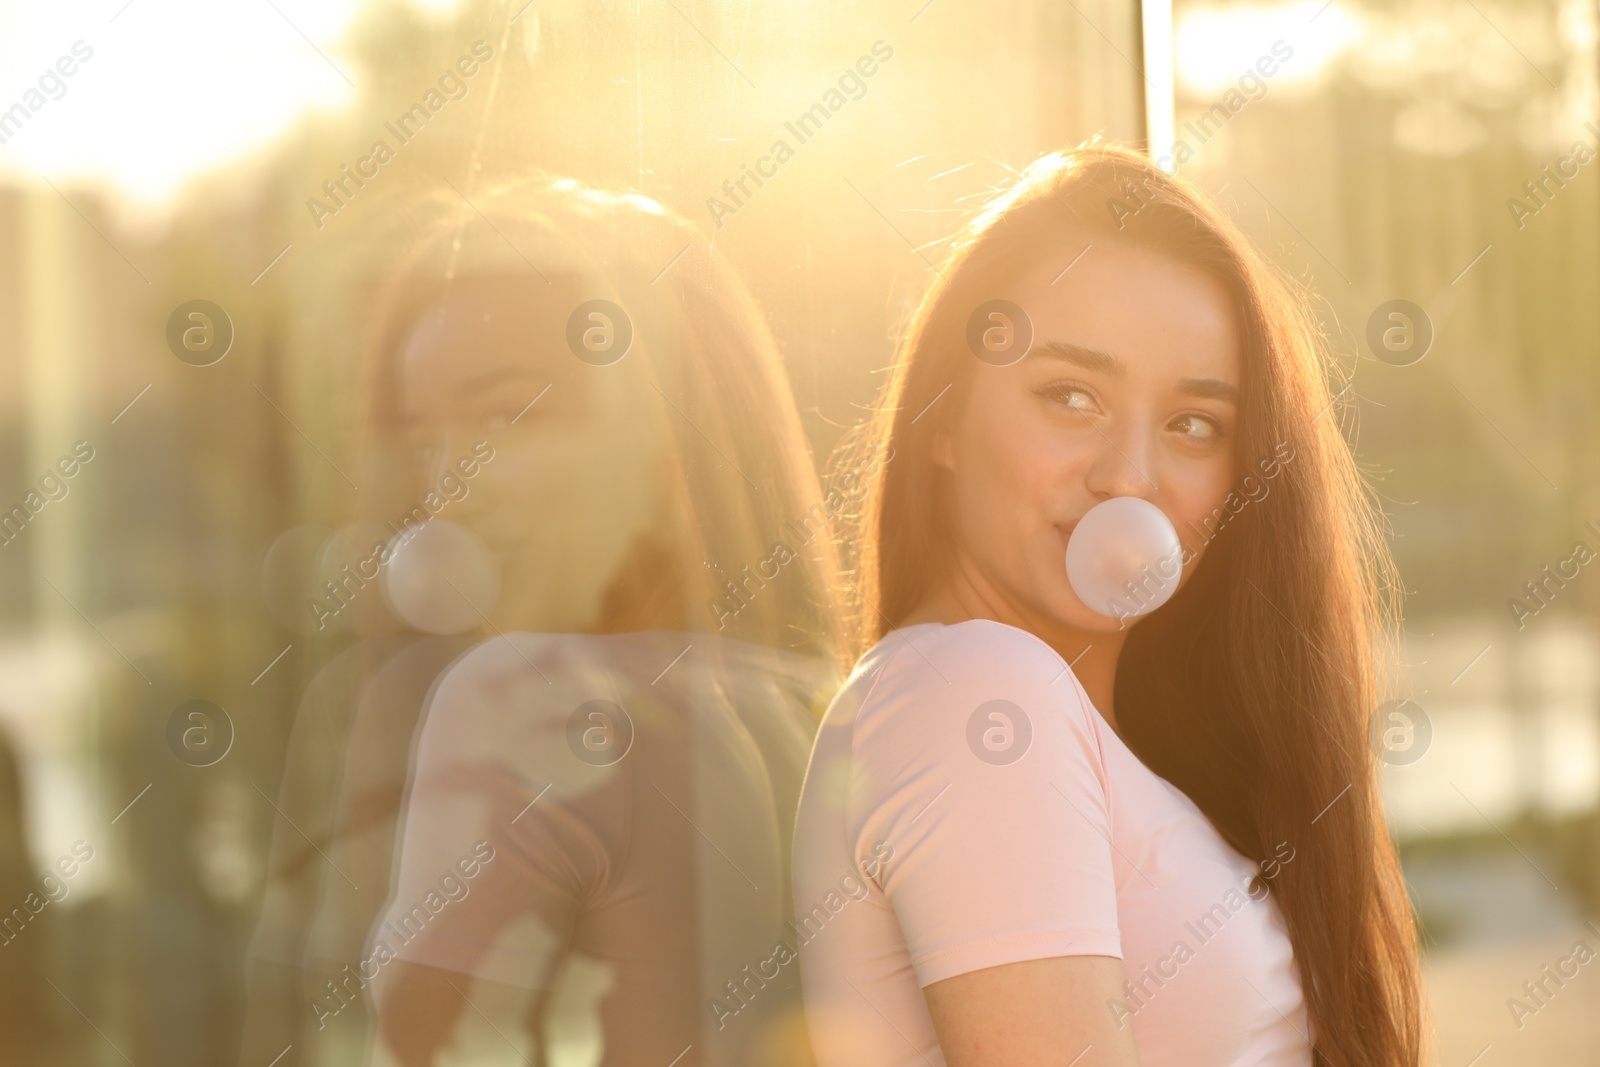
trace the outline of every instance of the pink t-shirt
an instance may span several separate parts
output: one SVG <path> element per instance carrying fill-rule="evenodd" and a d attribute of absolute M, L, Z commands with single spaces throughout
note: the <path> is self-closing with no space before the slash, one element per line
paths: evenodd
<path fill-rule="evenodd" d="M 1097 713 L 1061 656 L 1031 633 L 997 622 L 975 619 L 955 625 L 920 624 L 890 634 L 864 656 L 829 708 L 816 740 L 801 796 L 794 845 L 796 933 L 807 1018 L 819 1067 L 943 1064 L 921 987 L 955 975 L 1023 960 L 1073 955 L 1121 957 L 1125 995 L 1102 1006 L 1120 1025 L 1131 1027 L 1141 1067 L 1309 1066 L 1309 1030 L 1292 948 L 1279 910 L 1257 873 L 1275 875 L 1305 842 L 1284 842 L 1259 866 L 1231 849 L 1187 796 L 1145 767 Z"/>

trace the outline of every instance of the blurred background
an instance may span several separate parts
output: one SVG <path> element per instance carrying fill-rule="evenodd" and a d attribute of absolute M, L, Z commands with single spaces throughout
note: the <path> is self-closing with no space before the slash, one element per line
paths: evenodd
<path fill-rule="evenodd" d="M 280 803 L 297 712 L 312 682 L 360 636 L 348 626 L 314 627 L 291 589 L 321 585 L 328 540 L 352 512 L 360 461 L 360 357 L 370 300 L 410 201 L 442 196 L 473 206 L 484 189 L 534 170 L 648 195 L 700 228 L 736 271 L 771 325 L 818 467 L 873 398 L 894 339 L 956 222 L 1037 155 L 1093 137 L 1144 143 L 1210 192 L 1281 268 L 1314 284 L 1330 345 L 1353 374 L 1344 426 L 1386 507 L 1406 588 L 1405 641 L 1387 654 L 1395 703 L 1382 710 L 1385 792 L 1423 932 L 1441 1063 L 1600 1063 L 1600 971 L 1587 966 L 1548 999 L 1523 989 L 1583 944 L 1600 951 L 1600 723 L 1600 520 L 1600 22 L 1593 0 L 1218 3 L 1026 0 L 997 8 L 935 0 L 888 4 L 546 0 L 100 0 L 0 9 L 0 872 L 1 908 L 49 898 L 0 934 L 0 1033 L 26 1042 L 7 1063 L 267 1066 L 275 1050 L 248 1041 L 247 960 L 272 876 L 273 841 L 300 832 Z M 462 55 L 480 60 L 457 96 L 433 91 Z M 540 1062 L 512 1042 L 474 1062 Z M 548 1062 L 590 1063 L 580 1042 Z M 284 1051 L 281 1063 L 349 1061 Z M 394 128 L 421 101 L 427 123 Z M 840 82 L 870 55 L 874 73 Z"/>

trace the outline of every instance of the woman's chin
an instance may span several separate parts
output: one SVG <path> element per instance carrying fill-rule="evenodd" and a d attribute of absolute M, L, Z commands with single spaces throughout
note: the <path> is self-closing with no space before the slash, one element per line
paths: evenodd
<path fill-rule="evenodd" d="M 1050 604 L 1050 615 L 1062 625 L 1092 633 L 1116 633 L 1125 630 L 1138 622 L 1138 617 L 1118 618 L 1102 614 L 1091 609 L 1073 594 L 1069 593 Z"/>

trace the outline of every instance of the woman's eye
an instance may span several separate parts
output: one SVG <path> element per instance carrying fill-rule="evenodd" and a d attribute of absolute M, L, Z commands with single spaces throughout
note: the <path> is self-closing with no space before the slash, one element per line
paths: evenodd
<path fill-rule="evenodd" d="M 1200 440 L 1215 440 L 1225 436 L 1220 423 L 1209 416 L 1193 413 L 1178 416 L 1170 426 L 1187 436 Z"/>
<path fill-rule="evenodd" d="M 1051 382 L 1036 390 L 1037 394 L 1051 401 L 1079 411 L 1089 411 L 1095 408 L 1094 397 L 1088 390 L 1068 382 Z"/>

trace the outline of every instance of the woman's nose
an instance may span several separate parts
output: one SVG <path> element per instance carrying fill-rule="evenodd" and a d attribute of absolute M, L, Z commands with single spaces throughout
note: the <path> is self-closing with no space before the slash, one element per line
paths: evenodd
<path fill-rule="evenodd" d="M 421 472 L 427 486 L 436 486 L 453 465 L 456 455 L 456 435 L 446 432 L 438 432 L 419 446 L 419 451 L 424 461 L 420 466 Z"/>
<path fill-rule="evenodd" d="M 1087 489 L 1101 499 L 1124 496 L 1152 499 L 1156 491 L 1150 464 L 1151 451 L 1148 433 L 1140 426 L 1127 426 L 1120 433 L 1115 426 L 1108 428 L 1095 427 L 1098 434 L 1096 455 L 1086 478 Z"/>

